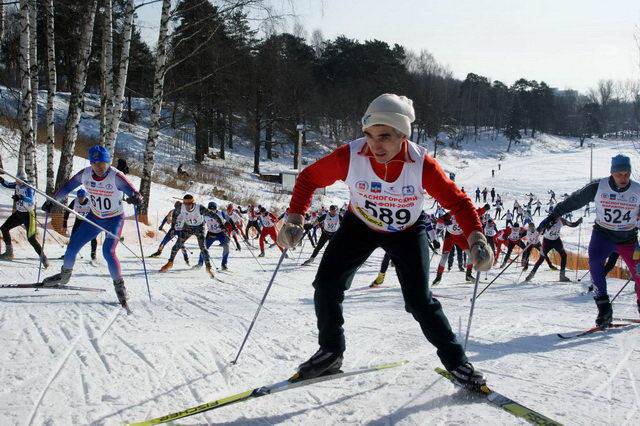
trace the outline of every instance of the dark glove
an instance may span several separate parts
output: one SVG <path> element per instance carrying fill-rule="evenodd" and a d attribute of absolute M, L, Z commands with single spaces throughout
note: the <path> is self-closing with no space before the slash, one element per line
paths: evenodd
<path fill-rule="evenodd" d="M 142 203 L 142 198 L 140 194 L 138 193 L 134 193 L 133 195 L 125 199 L 126 202 L 133 205 L 138 206 Z"/>
<path fill-rule="evenodd" d="M 544 232 L 546 229 L 550 227 L 557 218 L 554 215 L 550 215 L 541 221 L 536 230 L 540 233 Z"/>
<path fill-rule="evenodd" d="M 23 197 L 17 194 L 13 194 L 12 197 L 13 200 L 18 201 L 22 200 Z"/>
<path fill-rule="evenodd" d="M 432 242 L 433 248 L 438 249 L 442 246 L 441 245 L 439 241 L 437 240 L 433 240 Z"/>
<path fill-rule="evenodd" d="M 53 203 L 49 200 L 48 200 L 42 205 L 41 209 L 46 212 L 49 213 L 50 213 L 53 207 Z"/>
<path fill-rule="evenodd" d="M 580 217 L 577 221 L 577 222 L 575 223 L 580 224 L 583 222 L 583 217 Z"/>

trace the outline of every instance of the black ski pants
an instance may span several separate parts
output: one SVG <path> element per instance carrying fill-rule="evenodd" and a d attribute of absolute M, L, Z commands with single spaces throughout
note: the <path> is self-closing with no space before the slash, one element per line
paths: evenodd
<path fill-rule="evenodd" d="M 205 245 L 204 224 L 199 226 L 186 226 L 180 231 L 178 231 L 178 239 L 171 250 L 169 261 L 173 262 L 179 249 L 183 248 L 186 241 L 192 236 L 196 236 L 201 254 L 204 259 L 205 264 L 209 269 L 211 266 L 209 252 Z"/>
<path fill-rule="evenodd" d="M 335 233 L 325 232 L 327 231 L 322 230 L 320 237 L 315 247 L 311 256 L 313 258 L 315 258 L 327 242 L 331 240 L 331 239 Z"/>
<path fill-rule="evenodd" d="M 567 256 L 563 246 L 562 240 L 560 238 L 552 240 L 543 237 L 542 248 L 542 255 L 537 261 L 532 269 L 532 273 L 535 273 L 544 260 L 545 257 L 548 257 L 548 253 L 552 250 L 555 249 L 561 257 L 561 270 L 564 271 L 566 267 L 567 260 Z"/>
<path fill-rule="evenodd" d="M 436 347 L 438 356 L 447 369 L 452 369 L 467 361 L 463 347 L 457 340 L 439 302 L 433 297 L 428 285 L 429 281 L 429 252 L 423 215 L 416 224 L 402 232 L 392 233 L 377 232 L 370 229 L 352 213 L 348 212 L 325 250 L 313 283 L 315 308 L 319 333 L 319 345 L 326 350 L 335 351 L 344 351 L 346 346 L 343 326 L 344 322 L 342 305 L 345 291 L 349 289 L 356 272 L 376 248 L 383 248 L 394 262 L 402 292 L 406 309 L 419 324 L 427 340 Z"/>
<path fill-rule="evenodd" d="M 42 254 L 42 248 L 36 237 L 35 216 L 32 223 L 30 223 L 31 219 L 32 212 L 22 212 L 16 210 L 9 216 L 0 228 L 4 242 L 7 247 L 12 246 L 10 231 L 11 230 L 22 225 L 26 229 L 28 240 L 31 245 L 40 257 Z"/>

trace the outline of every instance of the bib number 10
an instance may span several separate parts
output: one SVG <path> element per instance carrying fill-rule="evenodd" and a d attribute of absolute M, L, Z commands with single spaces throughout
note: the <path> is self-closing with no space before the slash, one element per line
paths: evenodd
<path fill-rule="evenodd" d="M 373 203 L 367 200 L 365 203 L 365 208 L 370 211 L 373 216 L 388 225 L 395 224 L 399 225 L 403 225 L 408 223 L 410 219 L 410 211 L 406 209 L 402 209 L 396 210 L 394 215 L 393 210 L 386 208 L 379 208 Z"/>
<path fill-rule="evenodd" d="M 631 213 L 628 209 L 623 217 L 622 211 L 620 209 L 616 209 L 604 208 L 604 217 L 605 221 L 609 223 L 618 224 L 622 223 L 622 221 L 629 222 L 631 221 Z"/>
<path fill-rule="evenodd" d="M 92 205 L 98 210 L 103 211 L 107 211 L 111 210 L 112 206 L 112 203 L 110 198 L 105 198 L 98 196 L 91 195 L 90 198 Z"/>

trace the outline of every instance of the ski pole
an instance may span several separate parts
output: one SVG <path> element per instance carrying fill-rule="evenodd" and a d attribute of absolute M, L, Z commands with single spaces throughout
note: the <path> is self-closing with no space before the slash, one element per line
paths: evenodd
<path fill-rule="evenodd" d="M 134 205 L 134 214 L 139 242 L 140 247 L 141 259 L 143 266 L 146 284 L 148 292 L 149 299 L 151 302 L 151 296 L 146 265 L 143 248 L 141 239 L 141 235 L 139 226 L 138 213 L 138 208 Z"/>
<path fill-rule="evenodd" d="M 115 234 L 111 232 L 87 218 L 69 208 L 44 192 L 40 190 L 35 187 L 0 168 L 0 173 L 4 173 L 13 178 L 17 181 L 29 187 L 39 194 L 44 196 L 48 200 L 49 200 L 59 207 L 73 214 L 81 220 L 85 221 L 104 232 L 109 236 L 121 242 L 124 247 L 133 254 L 136 258 L 140 259 L 140 257 L 130 248 L 124 243 L 124 237 Z"/>
<path fill-rule="evenodd" d="M 304 239 L 304 234 L 303 237 L 303 241 L 301 246 L 300 249 L 299 255 L 297 260 L 296 263 L 299 264 L 303 249 L 306 243 L 306 239 Z"/>
<path fill-rule="evenodd" d="M 477 291 L 480 278 L 480 271 L 478 271 L 476 275 L 473 297 L 471 301 L 471 305 L 470 310 L 468 322 L 464 344 L 464 348 L 466 352 L 466 350 L 469 336 L 471 327 L 475 304 Z"/>
<path fill-rule="evenodd" d="M 45 217 L 43 235 L 43 240 L 41 248 L 41 252 L 39 264 L 37 280 L 36 282 L 40 284 L 40 280 L 42 268 L 42 259 L 45 254 L 44 255 L 44 250 L 47 233 L 48 216 L 48 212 L 45 212 Z M 34 215 L 35 217 L 35 213 L 34 211 Z"/>
<path fill-rule="evenodd" d="M 579 259 L 581 244 L 581 230 L 582 222 L 580 222 L 579 227 L 578 243 L 578 247 L 576 261 L 575 278 L 577 282 L 578 277 L 578 273 Z"/>
<path fill-rule="evenodd" d="M 587 270 L 581 277 L 576 280 L 579 282 L 587 276 L 590 272 L 590 270 Z"/>
<path fill-rule="evenodd" d="M 274 271 L 260 303 L 259 304 L 255 314 L 251 323 L 247 331 L 237 354 L 235 358 L 231 363 L 235 365 L 244 347 L 250 333 L 255 323 L 261 309 L 266 299 L 268 294 L 287 252 L 287 249 L 284 249 L 280 257 L 277 265 Z"/>
<path fill-rule="evenodd" d="M 631 282 L 632 278 L 630 278 L 616 294 L 613 298 L 610 303 L 613 303 L 615 300 L 629 283 Z"/>
<path fill-rule="evenodd" d="M 258 264 L 263 271 L 264 272 L 266 272 L 265 268 L 263 266 L 259 261 L 253 252 L 253 251 L 250 245 L 247 240 L 243 239 L 250 253 L 254 259 Z"/>
<path fill-rule="evenodd" d="M 519 253 L 515 258 L 510 261 L 508 265 L 507 264 L 498 275 L 486 286 L 480 292 L 475 298 L 479 298 L 481 294 L 489 288 L 502 274 L 503 273 L 517 260 L 520 255 Z"/>
<path fill-rule="evenodd" d="M 53 233 L 49 232 L 49 235 L 62 247 L 64 247 L 64 245 Z M 41 226 L 44 228 L 45 226 L 46 225 L 37 220 L 37 216 L 36 218 L 36 222 Z M 49 212 L 45 212 L 45 218 L 47 217 L 48 213 Z"/>

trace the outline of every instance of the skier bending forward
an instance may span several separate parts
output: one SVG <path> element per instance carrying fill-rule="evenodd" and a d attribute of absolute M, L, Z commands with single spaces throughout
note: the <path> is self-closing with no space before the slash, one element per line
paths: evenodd
<path fill-rule="evenodd" d="M 304 234 L 304 213 L 309 208 L 315 189 L 327 186 L 338 180 L 344 181 L 350 189 L 350 205 L 341 225 L 327 246 L 320 263 L 313 285 L 315 289 L 314 301 L 319 331 L 319 350 L 299 367 L 300 378 L 310 378 L 336 371 L 341 367 L 345 348 L 342 307 L 345 292 L 350 286 L 357 270 L 376 248 L 380 247 L 388 253 L 395 264 L 406 308 L 418 322 L 427 340 L 434 345 L 443 364 L 461 384 L 474 389 L 484 383 L 484 376 L 473 367 L 453 332 L 440 304 L 432 295 L 428 285 L 428 244 L 422 207 L 425 196 L 423 188 L 444 207 L 454 214 L 468 239 L 473 265 L 479 270 L 489 270 L 493 260 L 492 252 L 482 232 L 479 218 L 470 199 L 449 179 L 436 161 L 427 155 L 425 149 L 406 139 L 415 118 L 412 100 L 393 94 L 384 94 L 375 99 L 369 106 L 361 122 L 365 136 L 341 147 L 305 169 L 297 180 L 290 204 L 288 219 L 280 232 L 279 243 L 286 248 L 297 246 Z"/>

